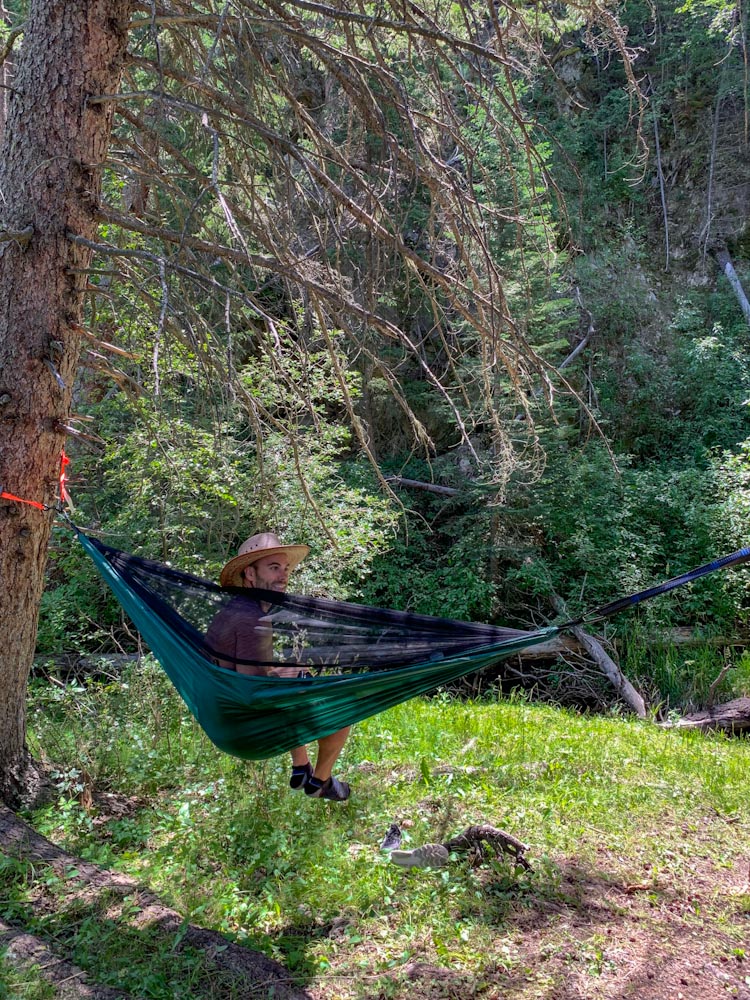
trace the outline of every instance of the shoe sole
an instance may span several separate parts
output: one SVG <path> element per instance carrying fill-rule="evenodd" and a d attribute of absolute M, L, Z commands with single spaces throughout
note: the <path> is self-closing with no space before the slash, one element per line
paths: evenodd
<path fill-rule="evenodd" d="M 409 851 L 392 850 L 390 854 L 391 860 L 400 867 L 409 868 L 443 867 L 449 862 L 449 851 L 441 844 L 426 844 Z"/>

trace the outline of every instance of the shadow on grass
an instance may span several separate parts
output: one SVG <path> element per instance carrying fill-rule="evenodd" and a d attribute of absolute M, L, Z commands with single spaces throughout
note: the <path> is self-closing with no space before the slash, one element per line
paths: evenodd
<path fill-rule="evenodd" d="M 223 965 L 222 954 L 230 943 L 209 931 L 206 948 L 196 948 L 183 941 L 186 924 L 173 933 L 157 925 L 134 926 L 139 910 L 135 899 L 112 891 L 100 892 L 92 899 L 86 899 L 86 892 L 61 898 L 56 895 L 65 884 L 55 876 L 34 880 L 39 873 L 19 862 L 14 862 L 16 878 L 9 878 L 7 859 L 0 885 L 0 914 L 12 927 L 34 935 L 56 953 L 83 970 L 92 982 L 121 990 L 133 996 L 162 1000 L 304 1000 L 309 996 L 301 984 L 314 973 L 302 950 L 297 951 L 294 971 L 286 982 L 271 981 L 263 967 L 266 957 L 246 948 L 239 963 L 235 952 L 230 968 Z M 286 942 L 279 940 L 279 951 L 283 953 Z"/>
<path fill-rule="evenodd" d="M 567 861 L 559 864 L 539 863 L 534 871 L 528 872 L 502 861 L 491 861 L 487 867 L 481 899 L 462 907 L 461 917 L 479 920 L 505 930 L 532 925 L 537 929 L 543 928 L 545 924 L 558 921 L 561 914 L 579 922 L 594 926 L 605 923 L 610 924 L 627 911 L 617 906 L 612 898 L 615 892 L 626 892 L 618 879 L 577 861 Z"/>

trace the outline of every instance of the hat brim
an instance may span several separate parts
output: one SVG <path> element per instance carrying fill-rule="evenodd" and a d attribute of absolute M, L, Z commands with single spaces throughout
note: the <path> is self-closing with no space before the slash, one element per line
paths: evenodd
<path fill-rule="evenodd" d="M 242 574 L 244 569 L 261 559 L 282 554 L 288 556 L 290 563 L 290 572 L 309 554 L 310 548 L 306 545 L 286 545 L 276 547 L 260 549 L 237 556 L 228 562 L 221 571 L 219 584 L 223 587 L 239 587 L 243 586 Z"/>

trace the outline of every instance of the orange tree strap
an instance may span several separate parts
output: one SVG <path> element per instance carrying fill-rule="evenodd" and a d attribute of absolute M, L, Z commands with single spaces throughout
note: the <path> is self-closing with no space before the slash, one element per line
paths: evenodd
<path fill-rule="evenodd" d="M 67 466 L 70 464 L 70 460 L 63 449 L 61 455 L 60 473 L 58 478 L 59 492 L 59 500 L 63 503 L 70 503 L 70 497 L 66 486 L 68 477 L 66 471 Z M 7 491 L 0 491 L 0 498 L 28 505 L 43 511 L 51 510 L 51 506 L 40 502 L 19 497 Z"/>

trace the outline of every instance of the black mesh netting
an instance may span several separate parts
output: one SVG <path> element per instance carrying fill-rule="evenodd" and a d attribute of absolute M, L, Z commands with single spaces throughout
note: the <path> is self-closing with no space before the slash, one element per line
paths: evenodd
<path fill-rule="evenodd" d="M 521 638 L 529 633 L 518 630 L 358 605 L 345 602 L 251 589 L 225 588 L 158 563 L 120 552 L 98 542 L 93 542 L 107 560 L 158 617 L 204 655 L 225 667 L 287 668 L 296 672 L 330 670 L 340 672 L 384 669 L 456 656 Z"/>

